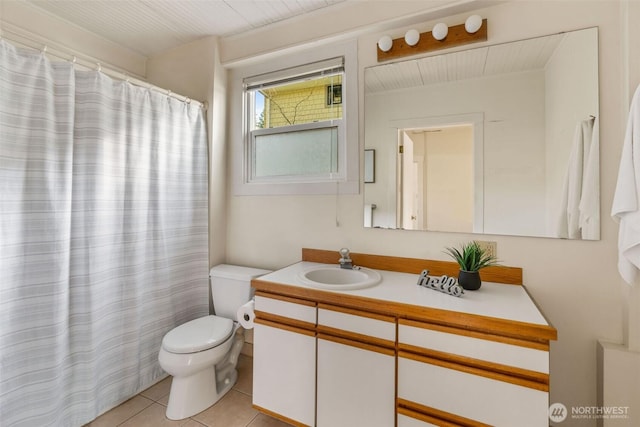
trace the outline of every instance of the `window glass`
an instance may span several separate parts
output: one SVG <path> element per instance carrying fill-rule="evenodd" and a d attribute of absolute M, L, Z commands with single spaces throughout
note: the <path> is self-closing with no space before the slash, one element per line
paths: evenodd
<path fill-rule="evenodd" d="M 337 127 L 313 129 L 282 133 L 267 134 L 256 136 L 254 151 L 254 169 L 253 174 L 254 178 L 294 176 L 323 176 L 337 172 Z"/>
<path fill-rule="evenodd" d="M 342 118 L 342 74 L 275 86 L 263 89 L 257 89 L 253 91 L 254 98 L 252 115 L 254 119 L 252 130 L 258 129 L 273 128 L 338 119 Z"/>
<path fill-rule="evenodd" d="M 339 162 L 340 144 L 344 144 L 343 104 L 342 87 L 344 74 L 343 57 L 318 62 L 245 79 L 245 97 L 247 108 L 247 140 L 248 182 L 281 180 L 306 182 L 313 181 L 330 181 L 340 178 Z"/>

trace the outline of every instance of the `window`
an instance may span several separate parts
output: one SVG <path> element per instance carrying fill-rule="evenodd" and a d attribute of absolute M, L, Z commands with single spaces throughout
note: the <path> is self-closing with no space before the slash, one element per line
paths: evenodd
<path fill-rule="evenodd" d="M 231 168 L 229 172 L 234 196 L 270 195 L 358 194 L 360 188 L 359 171 L 358 74 L 358 51 L 356 38 L 320 45 L 315 43 L 307 48 L 298 46 L 289 52 L 270 53 L 231 65 L 227 76 L 229 124 L 224 136 L 230 142 Z M 290 105 L 286 102 L 285 95 L 298 101 Z M 302 91 L 303 95 L 294 95 L 295 89 Z"/>
<path fill-rule="evenodd" d="M 342 103 L 342 84 L 337 84 L 333 85 L 327 85 L 327 105 L 333 105 Z"/>
<path fill-rule="evenodd" d="M 246 109 L 245 130 L 246 183 L 282 182 L 332 182 L 345 178 L 344 168 L 339 160 L 346 141 L 342 97 L 342 85 L 344 77 L 344 57 L 339 57 L 245 78 L 243 82 Z"/>

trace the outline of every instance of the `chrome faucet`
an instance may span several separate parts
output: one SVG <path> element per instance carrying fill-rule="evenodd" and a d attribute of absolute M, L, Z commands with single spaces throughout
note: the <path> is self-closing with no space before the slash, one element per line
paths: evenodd
<path fill-rule="evenodd" d="M 353 266 L 352 261 L 349 256 L 350 251 L 346 248 L 342 248 L 339 252 L 341 256 L 340 261 L 339 259 L 340 268 L 347 269 L 353 269 Z"/>

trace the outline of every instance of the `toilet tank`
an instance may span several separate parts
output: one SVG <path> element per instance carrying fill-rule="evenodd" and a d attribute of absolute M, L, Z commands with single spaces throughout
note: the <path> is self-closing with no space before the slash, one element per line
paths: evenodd
<path fill-rule="evenodd" d="M 271 272 L 268 270 L 225 264 L 221 264 L 213 267 L 210 271 L 210 277 L 212 297 L 215 313 L 218 316 L 236 320 L 236 313 L 238 308 L 250 300 L 253 296 L 253 291 L 250 283 L 252 279 Z"/>

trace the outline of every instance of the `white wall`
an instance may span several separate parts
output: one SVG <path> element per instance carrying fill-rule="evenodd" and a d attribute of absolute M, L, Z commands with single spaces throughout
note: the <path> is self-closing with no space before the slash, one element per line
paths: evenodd
<path fill-rule="evenodd" d="M 441 84 L 367 94 L 365 101 L 365 126 L 366 148 L 376 149 L 376 183 L 365 185 L 365 202 L 378 205 L 374 215 L 374 226 L 395 227 L 395 154 L 398 123 L 410 118 L 413 123 L 427 122 L 440 117 L 464 114 L 484 114 L 484 196 L 485 200 L 484 215 L 485 232 L 492 233 L 545 236 L 545 208 L 544 165 L 545 161 L 544 132 L 544 76 L 542 71 L 526 72 L 464 80 Z"/>
<path fill-rule="evenodd" d="M 569 406 L 596 405 L 596 342 L 600 337 L 616 342 L 622 342 L 623 304 L 621 292 L 624 286 L 619 278 L 616 267 L 617 226 L 608 218 L 616 177 L 622 141 L 621 117 L 626 115 L 622 83 L 622 60 L 619 4 L 615 2 L 533 2 L 521 1 L 501 4 L 481 12 L 489 21 L 489 43 L 496 43 L 599 25 L 600 49 L 601 173 L 603 225 L 601 241 L 590 242 L 537 238 L 491 236 L 498 244 L 498 254 L 505 264 L 523 267 L 526 286 L 559 332 L 559 339 L 551 345 L 551 400 Z M 275 269 L 299 260 L 301 247 L 336 249 L 346 246 L 357 252 L 438 259 L 445 259 L 442 248 L 471 239 L 472 235 L 366 229 L 362 227 L 362 196 L 300 196 L 296 197 L 229 197 L 229 208 L 227 261 Z M 359 36 L 360 68 L 375 64 L 375 44 L 382 32 Z M 463 22 L 467 15 L 446 17 L 444 21 L 452 25 Z M 567 420 L 561 425 L 595 425 L 595 421 Z M 434 23 L 423 20 L 414 26 L 421 31 L 431 29 Z M 393 37 L 400 37 L 410 27 L 401 27 L 387 32 Z M 363 147 L 362 122 L 359 145 Z M 236 144 L 241 141 L 230 140 L 228 144 Z M 362 71 L 359 84 L 362 92 Z"/>
<path fill-rule="evenodd" d="M 457 126 L 443 129 L 439 132 L 424 133 L 426 148 L 426 166 L 425 193 L 426 229 L 433 230 L 440 230 L 472 232 L 474 223 L 473 216 L 474 185 L 473 132 L 473 126 Z"/>

